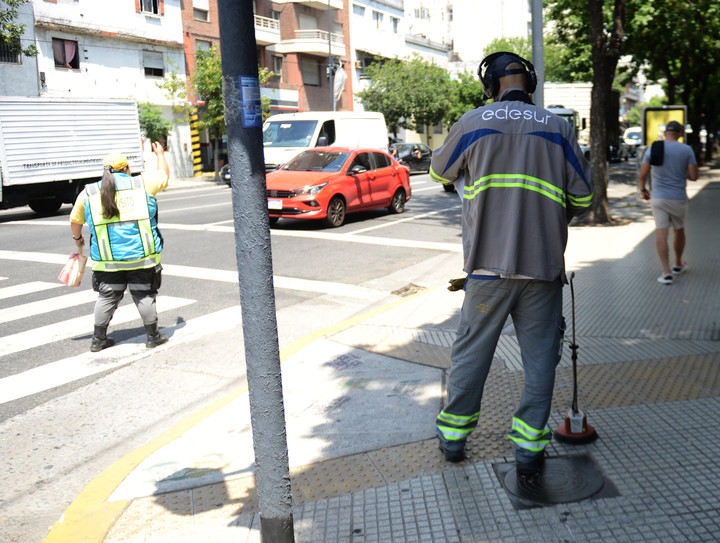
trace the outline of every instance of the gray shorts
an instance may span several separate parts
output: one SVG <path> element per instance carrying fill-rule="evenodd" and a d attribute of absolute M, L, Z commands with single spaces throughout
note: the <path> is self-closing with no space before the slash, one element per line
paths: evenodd
<path fill-rule="evenodd" d="M 671 226 L 676 230 L 684 228 L 684 223 L 688 209 L 688 200 L 656 199 L 652 198 L 650 202 L 657 229 L 667 229 Z"/>

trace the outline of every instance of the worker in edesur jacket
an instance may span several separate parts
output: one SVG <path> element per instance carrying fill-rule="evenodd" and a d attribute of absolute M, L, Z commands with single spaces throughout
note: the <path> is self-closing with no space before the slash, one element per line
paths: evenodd
<path fill-rule="evenodd" d="M 157 157 L 157 171 L 132 177 L 126 156 L 117 152 L 109 153 L 103 160 L 103 175 L 100 181 L 86 185 L 76 200 L 70 216 L 72 236 L 79 249 L 84 245 L 83 224 L 87 222 L 90 232 L 90 256 L 92 263 L 92 285 L 98 296 L 94 312 L 95 324 L 90 351 L 97 352 L 115 344 L 114 340 L 107 337 L 108 325 L 128 287 L 143 322 L 147 336 L 146 347 L 153 348 L 168 341 L 168 337 L 159 332 L 156 305 L 156 298 L 161 282 L 160 254 L 163 248 L 162 239 L 157 222 L 157 203 L 155 195 L 168 186 L 169 167 L 161 143 L 153 142 L 152 148 Z"/>
<path fill-rule="evenodd" d="M 462 184 L 455 183 L 462 195 L 462 236 L 464 253 L 465 295 L 457 336 L 451 351 L 452 364 L 447 385 L 447 403 L 437 418 L 436 434 L 447 461 L 462 462 L 467 439 L 478 424 L 483 390 L 497 343 L 509 314 L 512 318 L 521 352 L 525 381 L 523 394 L 512 419 L 508 436 L 514 445 L 518 480 L 540 477 L 545 448 L 552 436 L 548 423 L 556 366 L 560 359 L 565 324 L 562 314 L 562 289 L 566 279 L 564 257 L 570 219 L 590 206 L 593 192 L 589 165 L 578 146 L 572 126 L 561 118 L 533 104 L 530 96 L 538 84 L 533 64 L 513 53 L 502 52 L 489 55 L 480 65 L 479 72 L 486 96 L 495 102 L 464 114 L 453 126 L 443 146 L 432 153 L 431 179 L 446 184 L 462 179 Z"/>

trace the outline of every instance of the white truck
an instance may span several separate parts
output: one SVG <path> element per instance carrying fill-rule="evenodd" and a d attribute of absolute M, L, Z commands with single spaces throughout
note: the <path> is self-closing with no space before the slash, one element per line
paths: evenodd
<path fill-rule="evenodd" d="M 0 97 L 0 209 L 29 205 L 36 212 L 45 214 L 57 211 L 63 203 L 72 203 L 86 184 L 98 180 L 102 174 L 102 160 L 107 153 L 114 150 L 126 154 L 132 172 L 141 172 L 144 166 L 137 106 L 135 100 L 80 100 L 61 98 Z"/>

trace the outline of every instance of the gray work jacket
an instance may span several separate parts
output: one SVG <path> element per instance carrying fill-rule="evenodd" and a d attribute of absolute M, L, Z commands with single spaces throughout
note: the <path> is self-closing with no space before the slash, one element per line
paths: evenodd
<path fill-rule="evenodd" d="M 442 147 L 432 152 L 431 179 L 446 184 L 462 178 L 462 234 L 464 253 L 464 270 L 468 273 L 481 269 L 504 275 L 519 275 L 550 281 L 560 278 L 566 284 L 564 257 L 570 219 L 590 206 L 593 194 L 590 167 L 576 140 L 573 127 L 563 119 L 530 103 L 515 100 L 495 102 L 464 114 L 452 128 Z"/>

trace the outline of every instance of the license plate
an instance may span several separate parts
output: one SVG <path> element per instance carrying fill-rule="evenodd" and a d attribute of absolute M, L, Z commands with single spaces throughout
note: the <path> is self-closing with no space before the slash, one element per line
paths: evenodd
<path fill-rule="evenodd" d="M 275 210 L 281 210 L 283 209 L 283 205 L 282 200 L 276 199 L 268 199 L 268 209 Z"/>

